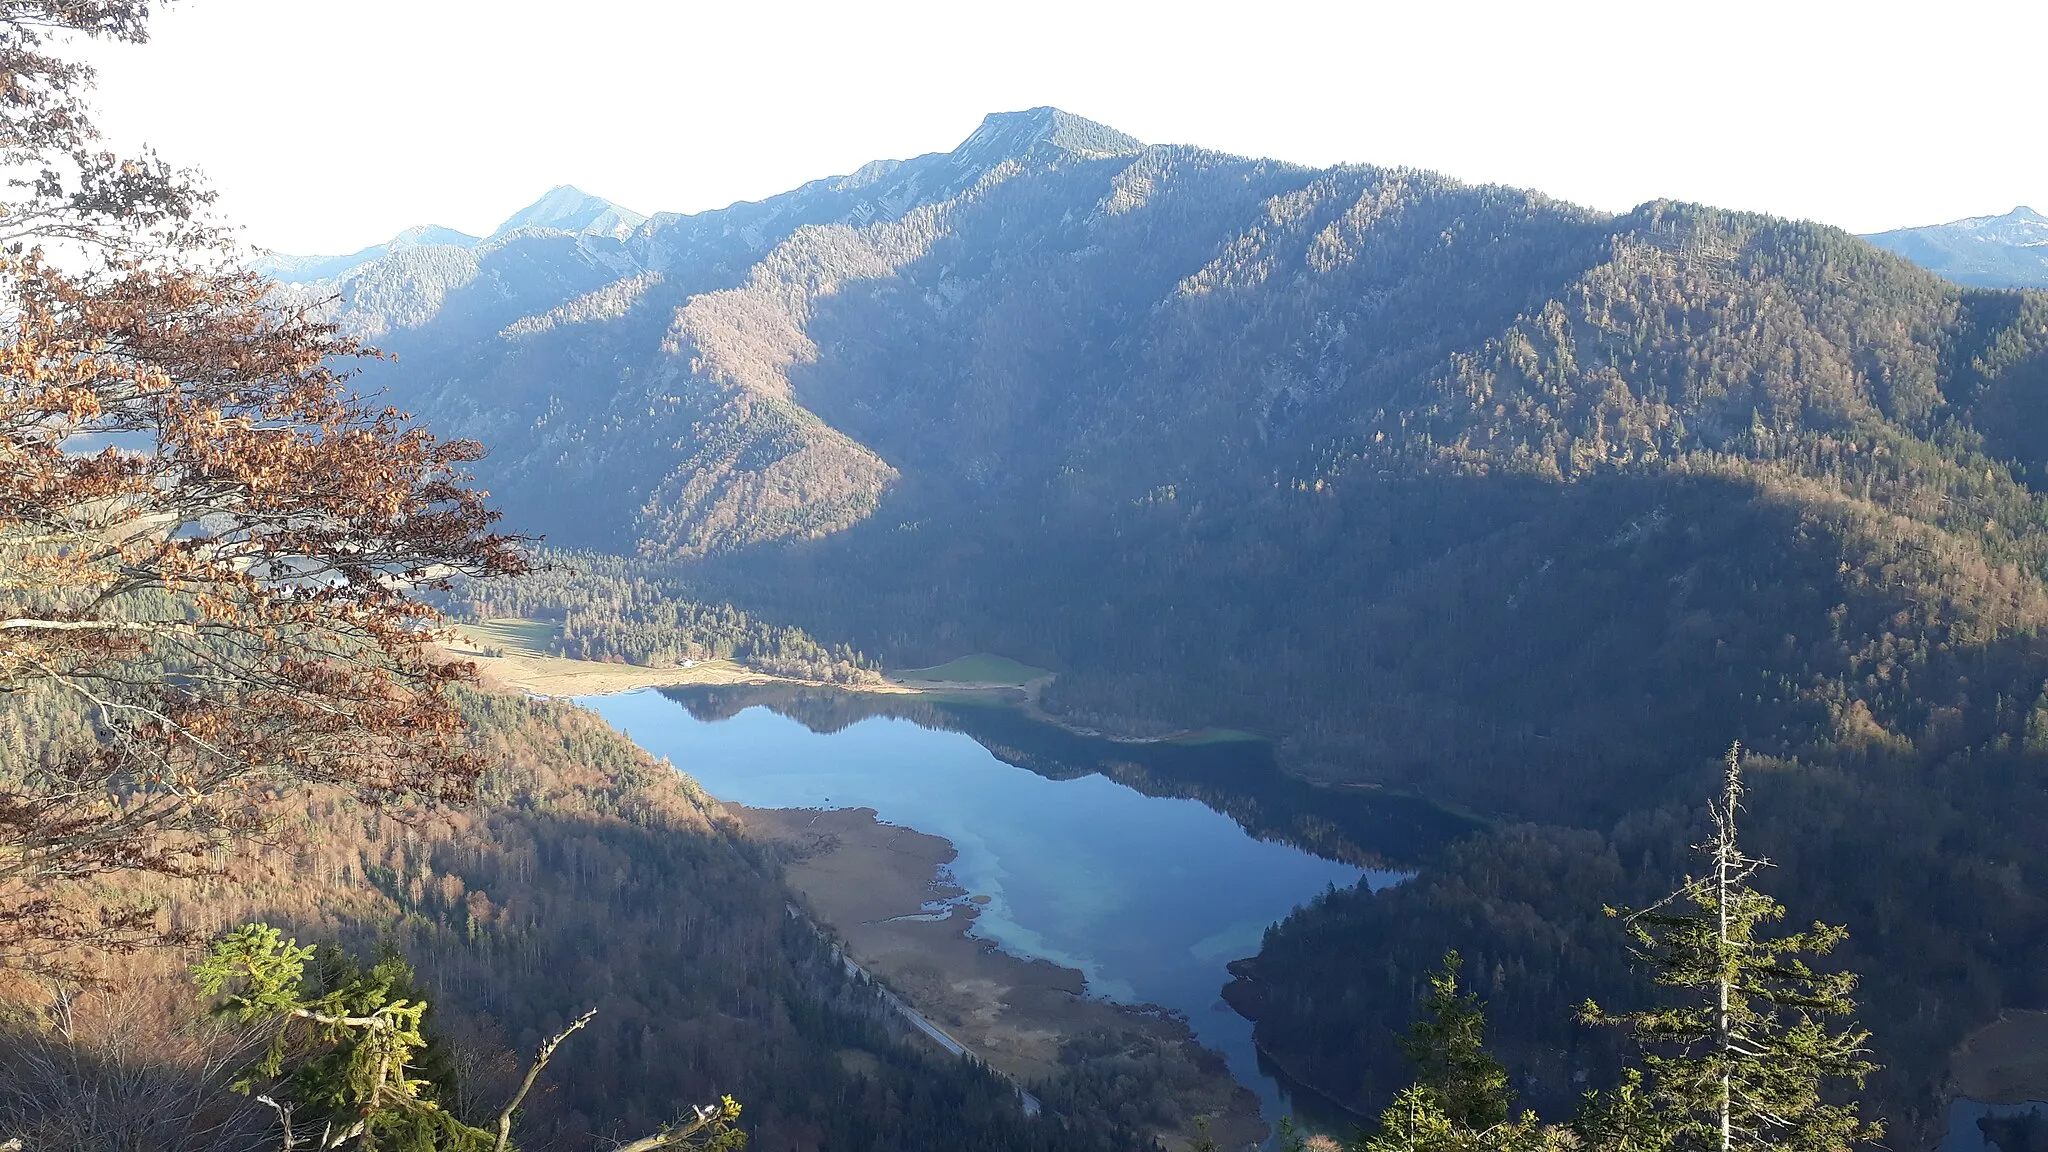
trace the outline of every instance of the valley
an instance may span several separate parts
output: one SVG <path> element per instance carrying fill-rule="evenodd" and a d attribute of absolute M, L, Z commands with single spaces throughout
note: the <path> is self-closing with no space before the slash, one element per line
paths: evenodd
<path fill-rule="evenodd" d="M 1569 1109 L 1575 1083 L 1612 1074 L 1621 1050 L 1555 1008 L 1626 980 L 1625 952 L 1595 912 L 1675 876 L 1717 752 L 1739 738 L 1762 770 L 1754 834 L 1785 875 L 1797 914 L 1847 922 L 1882 1060 L 1872 1099 L 1915 1141 L 1940 1129 L 1950 1050 L 2001 1010 L 2041 1004 L 2043 843 L 2048 526 L 2038 445 L 2048 424 L 2048 296 L 1958 287 L 1842 231 L 1670 201 L 1607 215 L 1528 193 L 1393 168 L 1314 169 L 1138 140 L 1050 108 L 992 116 L 961 146 L 714 213 L 652 218 L 626 237 L 559 230 L 466 250 L 452 280 L 399 253 L 308 289 L 336 293 L 331 318 L 401 353 L 368 377 L 441 428 L 494 445 L 478 468 L 520 527 L 581 552 L 542 580 L 465 592 L 464 613 L 549 621 L 560 654 L 658 664 L 708 656 L 819 684 L 887 684 L 882 672 L 1002 652 L 1032 711 L 1076 733 L 1156 740 L 1206 731 L 1260 733 L 1307 795 L 1300 823 L 1344 788 L 1422 799 L 1484 826 L 1385 897 L 1340 893 L 1287 918 L 1259 950 L 1259 1043 L 1337 1102 L 1368 1113 L 1407 1075 L 1395 1045 L 1421 971 L 1452 946 L 1492 971 L 1496 1044 L 1540 1108 Z"/>
<path fill-rule="evenodd" d="M 2048 217 L 2022 206 L 2032 151 L 1981 154 L 1982 119 L 1908 92 L 1882 45 L 1985 106 L 2025 105 L 2030 11 L 1840 30 L 1821 14 L 1497 13 L 1302 11 L 881 14 L 600 3 L 588 12 L 274 11 L 222 25 L 211 0 L 0 3 L 0 151 L 24 174 L 1 193 L 0 355 L 0 1152 L 483 1152 L 2042 1152 L 2048 1121 Z M 1675 61 L 1786 70 L 1754 45 L 1761 26 L 1814 91 L 1754 82 L 1668 99 Z M 144 127 L 240 165 L 222 189 L 129 138 Z M 956 117 L 967 100 L 1088 96 L 1147 137 L 1050 105 Z M 1447 157 L 1526 188 L 1342 156 Z M 1255 24 L 1342 56 L 1251 49 Z M 105 74 L 131 104 L 103 122 L 86 97 Z M 311 125 L 336 130 L 326 164 L 303 160 Z M 1682 198 L 1739 189 L 1772 213 Z M 1183 131 L 1319 163 L 1178 142 Z M 316 256 L 251 247 L 316 236 Z"/>
<path fill-rule="evenodd" d="M 1674 724 L 1713 745 L 1698 720 L 1732 708 L 1755 746 L 1789 753 L 1865 711 L 1889 735 L 1925 722 L 1862 683 L 1897 658 L 1855 645 L 1818 659 L 1834 609 L 1881 648 L 1898 575 L 1916 567 L 1987 566 L 1947 595 L 1966 629 L 2027 627 L 2036 593 L 2001 566 L 2022 561 L 2037 511 L 2023 452 L 2043 339 L 2031 296 L 1993 307 L 1839 234 L 1675 204 L 1608 219 L 1532 195 L 1395 170 L 1312 170 L 1185 149 L 1154 148 L 1053 109 L 994 116 L 961 147 L 699 217 L 655 217 L 627 238 L 559 230 L 465 251 L 478 279 L 429 282 L 425 255 L 389 255 L 333 281 L 336 321 L 395 349 L 406 366 L 369 376 L 448 434 L 476 434 L 494 449 L 479 467 L 520 528 L 637 557 L 645 572 L 903 668 L 988 650 L 1063 673 L 1050 704 L 1141 732 L 1212 723 L 1281 735 L 1300 770 L 1331 779 L 1427 773 L 1446 754 L 1498 762 L 1593 745 L 1609 757 L 1662 756 L 1650 735 Z M 613 276 L 637 268 L 588 307 L 528 298 Z M 1754 583 L 1786 593 L 1752 620 L 1738 591 Z M 1233 367 L 1218 341 L 1272 352 L 1264 367 Z M 1734 648 L 1735 666 L 1696 658 L 1693 635 Z M 1519 673 L 1538 659 L 1561 669 L 1529 692 Z M 719 458 L 678 457 L 661 443 L 715 445 Z M 1035 263 L 1002 282 L 986 270 L 1011 257 Z M 1617 564 L 1646 578 L 1599 587 Z M 1863 348 L 1864 331 L 1907 334 Z"/>
<path fill-rule="evenodd" d="M 761 689 L 684 689 L 584 701 L 650 751 L 684 764 L 709 793 L 739 806 L 744 822 L 782 847 L 792 883 L 845 942 L 852 957 L 989 1062 L 1034 1088 L 1056 1111 L 1074 1089 L 1059 1086 L 1134 1053 L 1141 1092 L 1130 1107 L 1185 1140 L 1194 1116 L 1239 1140 L 1258 1127 L 1259 1103 L 1231 1080 L 1259 1089 L 1269 1123 L 1288 1113 L 1287 1101 L 1251 1050 L 1250 1028 L 1217 997 L 1229 961 L 1251 954 L 1267 924 L 1329 885 L 1395 875 L 1317 856 L 1232 820 L 1228 798 L 1181 799 L 1170 790 L 1141 788 L 1114 759 L 1147 748 L 1159 778 L 1193 780 L 1225 763 L 1246 788 L 1257 788 L 1259 762 L 1225 744 L 1129 746 L 1068 733 L 1017 717 L 1001 740 L 969 719 L 989 708 L 955 702 L 945 712 L 903 711 L 888 699 L 828 694 L 798 700 L 772 685 Z M 1387 860 L 1379 844 L 1349 842 L 1328 855 Z M 1074 755 L 1075 746 L 1114 758 L 1102 765 Z M 1132 1015 L 1116 1005 L 1157 1005 Z M 1414 851 L 1397 840 L 1387 851 Z"/>

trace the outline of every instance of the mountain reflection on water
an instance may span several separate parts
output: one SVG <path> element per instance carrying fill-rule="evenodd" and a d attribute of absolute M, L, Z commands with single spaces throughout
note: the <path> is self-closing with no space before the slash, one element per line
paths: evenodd
<path fill-rule="evenodd" d="M 1436 847 L 1474 825 L 1422 802 L 1360 790 L 1320 788 L 1281 774 L 1262 741 L 1130 744 L 1068 732 L 1005 708 L 775 686 L 650 690 L 584 701 L 649 751 L 666 756 L 721 800 L 761 808 L 874 808 L 881 820 L 946 838 L 959 854 L 949 869 L 959 886 L 983 899 L 974 931 L 1011 952 L 1079 969 L 1096 996 L 1161 1006 L 1183 1014 L 1202 1043 L 1223 1053 L 1235 1077 L 1260 1095 L 1269 1119 L 1292 1113 L 1320 1127 L 1348 1128 L 1349 1118 L 1299 1092 L 1260 1063 L 1249 1023 L 1221 1001 L 1229 962 L 1256 954 L 1267 926 L 1331 887 L 1395 883 Z"/>
<path fill-rule="evenodd" d="M 1056 781 L 1099 774 L 1149 797 L 1193 799 L 1230 818 L 1253 837 L 1284 842 L 1323 858 L 1367 868 L 1409 871 L 1450 840 L 1479 828 L 1480 823 L 1420 799 L 1363 788 L 1320 786 L 1279 770 L 1271 743 L 1257 739 L 1131 742 L 1081 734 L 1035 720 L 1014 708 L 991 703 L 944 701 L 775 685 L 732 685 L 659 689 L 701 721 L 727 719 L 750 707 L 761 706 L 819 733 L 834 733 L 869 717 L 886 716 L 910 720 L 924 728 L 965 733 L 1001 761 Z"/>

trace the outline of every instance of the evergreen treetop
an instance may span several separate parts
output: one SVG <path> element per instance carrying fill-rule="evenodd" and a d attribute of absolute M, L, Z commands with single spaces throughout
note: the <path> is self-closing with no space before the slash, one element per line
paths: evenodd
<path fill-rule="evenodd" d="M 1817 971 L 1804 957 L 1826 955 L 1847 936 L 1845 928 L 1818 923 L 1801 932 L 1771 937 L 1764 930 L 1786 914 L 1783 906 L 1751 884 L 1769 862 L 1743 853 L 1737 838 L 1742 809 L 1742 755 L 1739 743 L 1728 750 L 1722 795 L 1710 806 L 1711 835 L 1695 849 L 1708 866 L 1662 902 L 1637 911 L 1607 910 L 1626 924 L 1634 957 L 1673 998 L 1663 1006 L 1612 1015 L 1589 1000 L 1580 1015 L 1589 1022 L 1627 1026 L 1642 1047 L 1651 1098 L 1667 1124 L 1674 1148 L 1728 1151 L 1771 1148 L 1799 1152 L 1840 1152 L 1881 1135 L 1881 1126 L 1859 1119 L 1855 1102 L 1835 1102 L 1823 1089 L 1842 1082 L 1859 1088 L 1876 1066 L 1868 1060 L 1869 1031 L 1835 1021 L 1853 1012 L 1854 973 Z"/>

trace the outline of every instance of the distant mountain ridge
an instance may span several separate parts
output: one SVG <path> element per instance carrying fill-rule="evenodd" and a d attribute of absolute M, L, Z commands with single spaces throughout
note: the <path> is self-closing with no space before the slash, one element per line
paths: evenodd
<path fill-rule="evenodd" d="M 549 190 L 538 200 L 510 216 L 485 238 L 437 225 L 408 227 L 386 242 L 339 256 L 297 256 L 269 251 L 251 262 L 251 269 L 286 284 L 306 284 L 337 279 L 400 252 L 425 247 L 468 249 L 496 242 L 516 232 L 551 232 L 624 238 L 646 221 L 646 216 L 565 184 Z"/>
<path fill-rule="evenodd" d="M 269 251 L 251 263 L 253 269 L 287 284 L 334 280 L 404 249 L 436 245 L 469 248 L 501 240 L 519 231 L 558 232 L 625 240 L 650 221 L 650 217 L 569 185 L 558 185 L 499 224 L 488 236 L 480 238 L 434 224 L 408 228 L 389 241 L 340 256 L 298 256 Z M 1132 155 L 1145 147 L 1132 136 L 1053 108 L 1044 107 L 1020 112 L 990 114 L 974 134 L 947 155 L 957 167 L 988 167 L 1006 157 L 1028 154 L 1040 146 L 1081 157 Z M 775 204 L 800 193 L 846 192 L 882 183 L 908 162 L 890 160 L 871 163 L 851 174 L 813 182 L 794 192 L 762 203 Z M 658 213 L 656 220 L 663 226 L 678 220 L 723 216 L 750 217 L 753 205 L 742 201 L 727 208 L 699 214 Z M 895 196 L 915 195 L 915 188 L 897 183 Z M 766 220 L 758 220 L 746 233 L 752 236 Z M 767 221 L 779 215 L 778 208 L 767 213 Z M 863 209 L 848 219 L 871 214 Z"/>
<path fill-rule="evenodd" d="M 1030 168 L 1127 162 L 1144 148 L 1126 135 L 1049 107 L 989 116 L 959 148 L 902 161 L 881 161 L 762 200 L 696 214 L 658 213 L 627 234 L 555 190 L 479 244 L 397 248 L 325 278 L 285 285 L 310 301 L 340 297 L 329 313 L 347 330 L 400 354 L 409 366 L 399 373 L 372 370 L 440 428 L 491 441 L 514 471 L 491 479 L 513 503 L 553 524 L 548 507 L 582 500 L 585 483 L 656 501 L 699 508 L 687 527 L 666 513 L 676 549 L 696 553 L 759 539 L 800 537 L 840 529 L 867 516 L 895 473 L 874 454 L 800 408 L 781 376 L 802 357 L 802 337 L 787 309 L 915 257 L 948 217 Z M 617 408 L 637 402 L 630 394 L 589 393 L 567 405 L 553 390 L 579 375 L 558 358 L 580 361 L 602 345 L 618 370 L 663 392 L 679 371 L 693 382 L 636 418 Z M 706 420 L 734 426 L 733 436 L 712 437 L 676 459 L 670 450 L 643 456 L 579 424 L 587 405 L 615 411 L 604 419 L 653 431 Z M 615 520 L 573 513 L 550 529 L 565 541 L 621 542 Z M 504 374 L 488 398 L 470 388 L 480 375 Z M 540 218 L 581 224 L 577 231 L 531 225 Z M 691 440 L 672 431 L 665 443 L 681 449 Z M 542 446 L 565 436 L 563 454 Z"/>
<path fill-rule="evenodd" d="M 1898 229 L 1863 237 L 1876 245 L 1899 254 L 1939 274 L 1963 284 L 1996 288 L 2048 288 L 2048 217 L 2022 205 L 2001 216 L 1972 217 L 1939 225 Z"/>
<path fill-rule="evenodd" d="M 388 241 L 346 255 L 328 256 L 298 256 L 269 252 L 252 261 L 250 267 L 255 271 L 284 283 L 307 283 L 336 277 L 405 249 L 435 245 L 468 248 L 480 243 L 480 238 L 452 229 L 434 225 L 424 225 L 405 229 Z"/>

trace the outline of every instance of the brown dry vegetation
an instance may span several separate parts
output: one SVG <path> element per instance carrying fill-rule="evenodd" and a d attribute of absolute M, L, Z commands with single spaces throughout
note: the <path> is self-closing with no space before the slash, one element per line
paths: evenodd
<path fill-rule="evenodd" d="M 651 1130 L 693 1104 L 729 1092 L 743 1100 L 755 1148 L 801 1150 L 828 1144 L 937 1147 L 951 1131 L 991 1148 L 1128 1147 L 1112 1133 L 1034 1127 L 1024 1120 L 1006 1082 L 934 1057 L 860 987 L 850 984 L 814 933 L 789 919 L 775 862 L 694 785 L 575 706 L 468 692 L 460 698 L 479 758 L 492 765 L 472 805 L 409 812 L 367 807 L 335 789 L 283 793 L 270 804 L 276 835 L 246 853 L 218 855 L 219 873 L 195 880 L 141 878 L 122 884 L 122 895 L 158 903 L 168 925 L 201 937 L 252 919 L 280 926 L 303 941 L 336 940 L 362 951 L 389 945 L 410 958 L 434 1007 L 428 1026 L 450 1046 L 460 1109 L 488 1117 L 509 1095 L 532 1047 L 590 1006 L 599 1014 L 557 1057 L 521 1121 L 522 1148 L 584 1148 Z M 265 1132 L 266 1113 L 220 1087 L 248 1041 L 205 1022 L 182 969 L 189 952 L 169 950 L 103 960 L 107 986 L 74 998 L 67 1031 L 55 1027 L 50 990 L 16 987 L 0 1067 L 0 1116 L 56 1142 L 84 1098 L 122 1100 L 153 1124 L 198 1133 L 161 1148 L 240 1147 L 238 1133 Z M 177 1092 L 138 1097 L 126 1084 L 170 1084 Z M 42 1051 L 71 1062 L 53 1082 Z M 125 1140 L 142 1130 L 134 1117 L 118 1121 Z"/>

